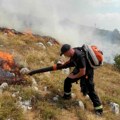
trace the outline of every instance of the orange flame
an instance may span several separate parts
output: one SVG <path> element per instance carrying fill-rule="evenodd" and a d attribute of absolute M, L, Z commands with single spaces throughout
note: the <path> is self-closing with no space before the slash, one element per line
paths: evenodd
<path fill-rule="evenodd" d="M 5 52 L 1 52 L 0 50 L 0 59 L 2 59 L 2 65 L 3 69 L 7 70 L 11 70 L 12 66 L 13 67 L 15 63 L 14 62 L 13 56 L 10 54 Z"/>

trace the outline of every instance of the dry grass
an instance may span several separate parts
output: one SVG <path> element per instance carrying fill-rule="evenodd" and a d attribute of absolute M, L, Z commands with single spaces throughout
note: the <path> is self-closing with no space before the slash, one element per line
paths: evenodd
<path fill-rule="evenodd" d="M 2 96 L 0 96 L 0 120 L 12 119 L 19 120 L 24 120 L 24 115 L 22 109 L 18 107 L 15 103 L 16 103 L 16 99 L 11 97 L 10 93 L 8 92 L 4 92 Z"/>
<path fill-rule="evenodd" d="M 62 95 L 63 93 L 63 86 L 64 80 L 67 75 L 64 74 L 60 71 L 50 72 L 50 75 L 49 73 L 37 74 L 33 76 L 36 80 L 38 84 L 39 92 L 40 93 L 37 93 L 30 88 L 31 87 L 31 83 L 30 81 L 29 85 L 23 86 L 10 86 L 2 96 L 0 96 L 0 106 L 1 104 L 0 113 L 0 120 L 6 120 L 10 115 L 16 120 L 25 120 L 23 119 L 30 120 L 75 120 L 119 120 L 120 115 L 116 115 L 111 112 L 109 107 L 108 102 L 112 101 L 117 103 L 120 104 L 120 73 L 113 68 L 112 65 L 106 64 L 104 66 L 100 68 L 95 70 L 95 79 L 94 79 L 96 86 L 96 90 L 100 97 L 102 101 L 104 108 L 104 112 L 105 110 L 103 117 L 98 117 L 94 114 L 93 109 L 92 102 L 81 95 L 80 90 L 79 84 L 73 84 L 72 92 L 76 93 L 76 98 L 72 100 L 68 101 L 64 101 L 60 98 L 57 102 L 53 101 L 53 97 L 57 95 Z M 47 46 L 45 40 L 41 37 L 34 38 L 34 37 L 27 35 L 16 35 L 12 37 L 6 36 L 2 34 L 4 33 L 0 33 L 0 50 L 6 51 L 11 53 L 14 57 L 19 65 L 27 67 L 31 69 L 36 69 L 53 65 L 55 61 L 59 58 L 59 50 L 60 46 L 59 45 Z M 34 95 L 35 99 L 32 110 L 27 112 L 27 114 L 24 114 L 20 108 L 18 109 L 15 105 L 16 100 L 17 102 L 17 98 L 11 98 L 11 94 L 16 91 L 20 91 L 20 95 L 25 99 L 30 99 Z M 84 102 L 86 110 L 84 111 L 79 108 L 76 104 L 77 100 L 81 100 Z M 36 45 L 37 42 L 41 42 L 46 46 L 46 50 Z M 25 80 L 29 81 L 31 80 L 31 76 L 25 76 Z M 47 86 L 48 90 L 47 92 L 43 91 L 45 86 Z M 15 111 L 17 110 L 17 112 L 12 112 L 12 110 Z"/>

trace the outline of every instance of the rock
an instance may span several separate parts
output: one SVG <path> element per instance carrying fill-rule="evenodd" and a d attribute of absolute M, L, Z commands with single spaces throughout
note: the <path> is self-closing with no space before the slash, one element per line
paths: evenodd
<path fill-rule="evenodd" d="M 33 90 L 38 91 L 39 90 L 38 87 L 34 86 L 32 86 Z"/>
<path fill-rule="evenodd" d="M 57 63 L 58 65 L 62 65 L 64 63 L 60 60 L 58 60 Z"/>
<path fill-rule="evenodd" d="M 84 104 L 81 100 L 79 101 L 78 102 L 79 107 L 83 110 L 85 109 Z"/>
<path fill-rule="evenodd" d="M 111 109 L 114 114 L 119 114 L 119 104 L 112 102 L 110 102 L 110 105 Z"/>
<path fill-rule="evenodd" d="M 75 93 L 71 93 L 72 98 L 75 98 L 76 96 L 76 94 Z"/>
<path fill-rule="evenodd" d="M 12 94 L 12 97 L 16 97 L 19 93 L 19 91 L 15 92 Z"/>
<path fill-rule="evenodd" d="M 29 106 L 28 105 L 27 109 L 30 110 L 33 108 Z"/>
<path fill-rule="evenodd" d="M 18 106 L 20 106 L 24 111 L 25 113 L 27 110 L 31 110 L 32 109 L 31 104 L 31 100 L 28 100 L 24 101 L 19 101 L 17 102 Z"/>
<path fill-rule="evenodd" d="M 27 101 L 23 101 L 23 105 L 27 106 L 31 106 L 31 101 L 29 100 L 25 100 Z"/>
<path fill-rule="evenodd" d="M 0 87 L 2 89 L 6 89 L 8 87 L 8 83 L 4 82 L 3 82 Z"/>
<path fill-rule="evenodd" d="M 27 68 L 22 68 L 20 71 L 21 74 L 28 74 L 30 70 Z"/>
<path fill-rule="evenodd" d="M 52 46 L 53 45 L 49 40 L 47 43 L 48 46 Z"/>
<path fill-rule="evenodd" d="M 70 73 L 70 69 L 68 68 L 64 69 L 62 69 L 62 73 L 64 74 L 68 74 L 67 75 Z"/>
<path fill-rule="evenodd" d="M 32 86 L 38 86 L 37 82 L 36 82 L 35 78 L 31 77 L 32 81 Z"/>
<path fill-rule="evenodd" d="M 57 96 L 53 97 L 53 101 L 58 101 L 59 97 L 59 95 L 55 95 Z"/>
<path fill-rule="evenodd" d="M 47 86 L 45 86 L 44 89 L 45 93 L 48 89 Z"/>
<path fill-rule="evenodd" d="M 36 44 L 44 49 L 46 49 L 45 45 L 41 42 L 39 42 Z"/>
<path fill-rule="evenodd" d="M 53 97 L 53 101 L 58 101 L 58 98 L 57 97 Z"/>
<path fill-rule="evenodd" d="M 16 95 L 15 92 L 14 94 L 13 92 L 12 97 L 14 97 L 15 99 Z"/>

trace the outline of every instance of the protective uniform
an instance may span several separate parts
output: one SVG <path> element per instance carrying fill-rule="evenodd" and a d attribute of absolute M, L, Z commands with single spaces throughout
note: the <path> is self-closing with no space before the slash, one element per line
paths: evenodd
<path fill-rule="evenodd" d="M 82 91 L 83 95 L 89 95 L 90 98 L 93 104 L 94 108 L 96 112 L 101 112 L 101 114 L 103 110 L 101 109 L 103 109 L 99 98 L 95 91 L 94 86 L 93 78 L 94 76 L 94 70 L 89 64 L 87 60 L 83 51 L 77 48 L 74 48 L 75 52 L 73 57 L 71 57 L 69 61 L 64 64 L 64 65 L 66 68 L 69 67 L 75 67 L 73 71 L 72 72 L 73 74 L 77 74 L 81 68 L 86 68 L 86 74 L 83 76 L 79 78 L 73 79 L 72 79 L 68 77 L 65 79 L 64 84 L 64 94 L 63 98 L 66 99 L 72 98 L 71 97 L 71 91 L 72 83 L 77 82 L 79 79 L 80 81 L 81 93 Z"/>

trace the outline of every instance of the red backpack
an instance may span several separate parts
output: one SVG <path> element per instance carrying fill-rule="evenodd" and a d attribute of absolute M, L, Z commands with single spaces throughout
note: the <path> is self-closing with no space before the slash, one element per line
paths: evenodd
<path fill-rule="evenodd" d="M 82 48 L 84 52 L 85 50 L 86 57 L 89 63 L 92 68 L 96 68 L 102 65 L 103 63 L 103 52 L 100 50 L 99 49 L 97 46 L 93 45 L 92 46 L 88 45 L 83 45 Z"/>

